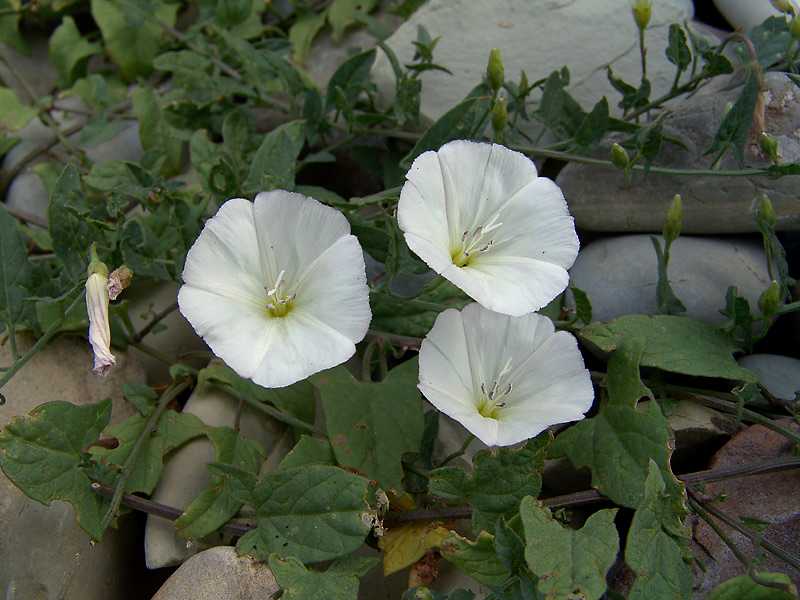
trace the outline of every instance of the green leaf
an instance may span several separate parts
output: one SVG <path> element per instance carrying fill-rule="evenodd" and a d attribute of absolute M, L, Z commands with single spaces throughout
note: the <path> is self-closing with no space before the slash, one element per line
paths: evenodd
<path fill-rule="evenodd" d="M 178 4 L 156 2 L 158 7 L 152 15 L 131 0 L 91 0 L 91 13 L 101 32 L 109 56 L 120 69 L 124 78 L 128 81 L 134 81 L 139 77 L 146 77 L 152 72 L 154 58 L 161 52 L 169 38 L 167 33 L 158 21 L 170 26 L 175 26 Z M 139 20 L 135 27 L 128 20 Z"/>
<path fill-rule="evenodd" d="M 308 435 L 303 435 L 291 451 L 286 456 L 277 467 L 276 471 L 283 471 L 307 465 L 328 465 L 333 466 L 337 465 L 332 446 L 328 440 L 321 439 L 312 437 Z"/>
<path fill-rule="evenodd" d="M 0 87 L 0 123 L 5 130 L 14 131 L 21 129 L 37 114 L 36 110 L 29 106 L 20 102 L 14 90 L 4 87 Z"/>
<path fill-rule="evenodd" d="M 608 391 L 609 401 L 596 416 L 579 422 L 557 436 L 548 453 L 549 459 L 567 456 L 576 468 L 590 467 L 592 474 L 592 485 L 617 504 L 632 508 L 640 504 L 651 458 L 658 464 L 670 492 L 679 495 L 682 485 L 671 472 L 669 463 L 672 450 L 673 433 L 656 402 L 651 402 L 647 410 L 637 410 L 636 405 L 641 397 L 653 398 L 650 390 L 640 381 L 639 370 L 642 348 L 640 340 L 633 340 L 614 352 L 609 362 L 605 385 Z"/>
<path fill-rule="evenodd" d="M 183 142 L 176 138 L 171 127 L 166 123 L 162 109 L 149 87 L 140 85 L 133 88 L 131 95 L 134 112 L 139 122 L 139 138 L 143 149 L 164 157 L 165 162 L 161 172 L 165 175 L 173 175 L 180 171 L 183 146 Z"/>
<path fill-rule="evenodd" d="M 254 398 L 263 403 L 270 403 L 286 413 L 308 423 L 313 423 L 315 414 L 314 388 L 308 381 L 304 380 L 283 388 L 265 388 L 256 384 L 252 380 L 241 377 L 225 364 L 216 364 L 200 370 L 197 377 L 197 388 L 201 387 L 205 383 L 221 383 L 231 386 L 236 392 L 249 397 Z"/>
<path fill-rule="evenodd" d="M 92 147 L 110 139 L 126 129 L 127 126 L 123 123 L 109 123 L 106 111 L 101 111 L 90 118 L 82 127 L 79 140 L 81 144 L 86 147 Z"/>
<path fill-rule="evenodd" d="M 333 33 L 332 37 L 334 42 L 340 42 L 346 28 L 354 24 L 359 22 L 359 16 L 368 13 L 377 7 L 379 0 L 334 0 L 331 5 L 328 14 L 328 19 L 333 29 Z"/>
<path fill-rule="evenodd" d="M 736 286 L 729 286 L 726 293 L 726 307 L 720 312 L 732 321 L 729 331 L 733 332 L 739 327 L 745 347 L 749 349 L 752 348 L 753 338 L 753 325 L 754 321 L 749 302 L 747 298 L 738 296 L 738 290 Z"/>
<path fill-rule="evenodd" d="M 23 300 L 28 294 L 27 289 L 31 284 L 31 269 L 28 261 L 26 249 L 17 231 L 16 222 L 6 211 L 0 203 L 0 327 L 8 325 L 12 326 L 18 322 L 23 312 Z"/>
<path fill-rule="evenodd" d="M 674 499 L 668 494 L 659 467 L 651 459 L 642 499 L 634 515 L 628 535 L 625 550 L 625 560 L 636 575 L 636 579 L 627 600 L 646 600 L 657 598 L 689 599 L 692 595 L 693 577 L 691 568 L 686 559 L 690 556 L 688 536 L 676 508 L 682 509 L 683 497 Z"/>
<path fill-rule="evenodd" d="M 296 20 L 290 28 L 288 34 L 288 39 L 292 43 L 294 60 L 299 64 L 303 63 L 307 53 L 313 41 L 319 32 L 324 28 L 327 18 L 327 11 L 318 12 L 298 9 Z"/>
<path fill-rule="evenodd" d="M 250 15 L 252 10 L 253 0 L 217 0 L 216 7 L 215 21 L 221 28 L 229 29 L 245 21 Z"/>
<path fill-rule="evenodd" d="M 159 251 L 159 239 L 151 229 L 145 226 L 137 220 L 131 219 L 121 232 L 119 245 L 123 260 L 136 275 L 145 275 L 159 280 L 168 281 L 172 279 L 168 265 L 177 271 L 179 267 L 173 261 L 161 258 Z"/>
<path fill-rule="evenodd" d="M 363 88 L 378 51 L 374 49 L 358 54 L 350 58 L 341 65 L 332 76 L 328 84 L 325 106 L 327 111 L 334 108 L 343 109 L 354 105 Z M 341 96 L 337 93 L 337 89 L 341 91 Z"/>
<path fill-rule="evenodd" d="M 239 554 L 252 553 L 259 557 L 265 557 L 274 552 L 293 556 L 305 563 L 328 560 L 349 554 L 361 546 L 376 516 L 367 503 L 369 480 L 337 467 L 314 465 L 266 475 L 259 484 L 251 473 L 225 465 L 212 464 L 208 467 L 216 474 L 229 477 L 232 495 L 238 500 L 253 507 L 258 524 L 256 529 L 245 534 L 237 543 Z"/>
<path fill-rule="evenodd" d="M 708 78 L 723 74 L 728 74 L 733 73 L 734 69 L 730 59 L 724 55 L 716 53 L 710 50 L 708 50 L 702 53 L 702 56 L 704 63 L 702 70 L 702 74 Z"/>
<path fill-rule="evenodd" d="M 50 60 L 59 73 L 58 86 L 62 88 L 69 87 L 77 79 L 86 75 L 86 66 L 90 57 L 102 51 L 102 44 L 90 42 L 81 36 L 72 16 L 64 16 L 61 23 L 54 31 L 50 38 Z"/>
<path fill-rule="evenodd" d="M 757 583 L 747 574 L 736 577 L 724 582 L 713 589 L 707 596 L 707 600 L 798 600 L 797 591 L 789 575 L 785 573 L 769 572 L 757 572 L 758 577 L 767 582 L 787 586 L 791 591 L 761 585 Z"/>
<path fill-rule="evenodd" d="M 674 23 L 670 25 L 668 35 L 668 46 L 665 53 L 669 62 L 677 66 L 678 73 L 685 71 L 691 62 L 692 58 L 692 54 L 687 42 L 686 35 L 680 25 Z"/>
<path fill-rule="evenodd" d="M 704 153 L 704 155 L 715 154 L 714 163 L 718 161 L 727 149 L 732 146 L 735 158 L 739 167 L 744 169 L 745 165 L 744 150 L 752 128 L 754 115 L 759 92 L 755 74 L 750 72 L 737 100 L 721 121 L 711 145 Z"/>
<path fill-rule="evenodd" d="M 392 369 L 382 382 L 366 382 L 355 381 L 345 367 L 341 366 L 321 373 L 311 380 L 321 395 L 328 434 L 337 462 L 342 466 L 354 469 L 377 481 L 379 486 L 386 490 L 393 488 L 400 491 L 403 474 L 401 459 L 405 452 L 419 452 L 424 424 L 418 384 L 418 360 L 409 360 Z"/>
<path fill-rule="evenodd" d="M 656 252 L 658 267 L 658 281 L 656 291 L 656 302 L 659 313 L 673 315 L 687 310 L 683 303 L 676 296 L 668 278 L 668 267 L 669 255 L 668 253 L 669 243 L 665 242 L 667 249 L 662 251 L 662 247 L 658 238 L 651 235 L 650 238 Z"/>
<path fill-rule="evenodd" d="M 36 408 L 27 416 L 16 416 L 0 433 L 0 466 L 8 478 L 29 497 L 45 505 L 56 499 L 68 501 L 74 506 L 78 514 L 79 525 L 94 538 L 101 539 L 103 532 L 100 526 L 107 501 L 103 500 L 92 491 L 90 479 L 80 467 L 86 463 L 87 454 L 84 449 L 95 442 L 110 419 L 111 411 L 111 400 L 107 399 L 98 403 L 79 406 L 60 401 L 47 403 Z"/>
<path fill-rule="evenodd" d="M 592 110 L 583 120 L 574 135 L 574 142 L 577 146 L 577 152 L 586 156 L 590 156 L 593 150 L 602 139 L 608 130 L 609 124 L 609 111 L 607 99 L 604 97 L 597 102 Z"/>
<path fill-rule="evenodd" d="M 55 254 L 72 280 L 78 282 L 85 274 L 88 263 L 88 250 L 93 242 L 102 240 L 101 233 L 87 218 L 89 210 L 86 197 L 82 188 L 77 170 L 74 165 L 68 164 L 58 178 L 52 191 L 48 211 L 49 230 Z"/>
<path fill-rule="evenodd" d="M 409 169 L 416 157 L 429 150 L 437 150 L 447 142 L 457 139 L 472 139 L 484 125 L 492 105 L 491 100 L 484 97 L 471 97 L 452 108 L 429 127 L 411 151 L 400 161 L 400 166 L 404 169 Z"/>
<path fill-rule="evenodd" d="M 5 14 L 0 15 L 0 42 L 8 45 L 23 55 L 30 56 L 30 49 L 19 31 L 19 23 L 24 13 L 22 9 L 22 4 L 21 0 L 0 0 L 0 8 Z"/>
<path fill-rule="evenodd" d="M 199 539 L 215 531 L 236 515 L 243 504 L 234 498 L 225 484 L 226 480 L 214 475 L 211 489 L 204 491 L 189 504 L 182 515 L 173 523 L 183 539 Z M 236 430 L 226 427 L 214 427 L 208 434 L 215 448 L 216 462 L 235 466 L 255 474 L 259 468 L 261 460 L 266 455 L 264 449 L 257 441 L 241 437 Z"/>
<path fill-rule="evenodd" d="M 163 457 L 170 451 L 207 432 L 208 428 L 195 416 L 189 413 L 179 413 L 169 410 L 162 413 L 144 443 L 144 447 L 138 459 L 131 470 L 126 486 L 126 492 L 132 493 L 137 492 L 151 493 L 160 479 L 163 468 Z M 146 425 L 153 408 L 149 408 L 146 414 L 138 413 L 126 420 L 108 429 L 106 434 L 117 439 L 120 444 L 114 449 L 94 447 L 90 450 L 92 457 L 107 465 L 123 465 Z"/>
<path fill-rule="evenodd" d="M 258 192 L 279 189 L 293 190 L 295 185 L 295 172 L 296 162 L 304 143 L 304 125 L 302 121 L 292 121 L 273 130 L 265 137 L 254 156 L 247 180 L 243 183 L 243 189 L 247 195 L 254 195 Z"/>
<path fill-rule="evenodd" d="M 444 539 L 441 544 L 441 556 L 456 565 L 459 569 L 480 583 L 492 587 L 502 587 L 510 576 L 510 572 L 500 561 L 495 552 L 493 536 L 482 531 L 474 542 L 466 539 L 455 533 Z"/>
<path fill-rule="evenodd" d="M 787 48 L 792 38 L 786 16 L 770 16 L 762 23 L 752 28 L 747 34 L 755 50 L 758 62 L 762 69 L 766 70 L 787 58 Z M 743 42 L 736 45 L 735 50 L 740 59 L 744 62 L 750 61 L 750 55 L 749 50 Z"/>
<path fill-rule="evenodd" d="M 434 470 L 430 475 L 430 493 L 446 499 L 467 501 L 473 506 L 472 526 L 473 534 L 478 535 L 481 531 L 494 532 L 498 520 L 501 516 L 508 520 L 518 513 L 520 500 L 526 496 L 537 496 L 541 490 L 541 471 L 544 465 L 544 455 L 552 437 L 549 430 L 530 440 L 519 449 L 501 448 L 480 451 L 473 457 L 473 476 L 467 475 L 463 469 L 455 467 L 446 467 Z"/>
<path fill-rule="evenodd" d="M 428 304 L 420 304 L 411 299 L 406 299 L 370 290 L 370 303 L 373 315 L 371 327 L 380 331 L 422 338 L 430 331 L 440 311 L 436 310 Z M 457 288 L 449 282 L 445 282 L 430 294 L 424 294 L 418 298 L 427 303 L 441 304 L 441 310 L 451 307 L 461 308 L 471 301 Z"/>
<path fill-rule="evenodd" d="M 634 142 L 641 156 L 644 160 L 643 175 L 646 177 L 649 172 L 650 166 L 660 150 L 663 138 L 663 123 L 666 113 L 661 113 L 653 123 L 638 130 L 634 137 Z"/>
<path fill-rule="evenodd" d="M 593 319 L 592 306 L 587 293 L 571 284 L 569 289 L 572 292 L 575 303 L 577 316 L 585 325 L 589 325 Z"/>
<path fill-rule="evenodd" d="M 563 102 L 563 86 L 559 71 L 553 71 L 546 80 L 543 89 L 539 107 L 536 113 L 539 118 L 547 127 L 551 127 L 560 120 Z"/>
<path fill-rule="evenodd" d="M 335 560 L 324 573 L 317 571 L 312 567 L 307 569 L 300 560 L 291 556 L 283 558 L 274 553 L 269 556 L 269 565 L 278 583 L 284 590 L 281 598 L 285 600 L 357 600 L 359 586 L 359 577 L 380 561 L 378 557 L 345 557 Z"/>
<path fill-rule="evenodd" d="M 542 507 L 534 498 L 528 497 L 521 502 L 520 515 L 524 527 L 526 542 L 525 555 L 529 568 L 538 577 L 537 590 L 548 598 L 583 598 L 593 600 L 600 598 L 606 591 L 606 574 L 616 558 L 620 541 L 613 521 L 617 511 L 609 509 L 600 510 L 589 517 L 583 527 L 577 531 L 564 527 L 552 517 L 549 509 Z"/>
<path fill-rule="evenodd" d="M 640 340 L 644 345 L 641 365 L 655 367 L 667 371 L 703 377 L 716 377 L 734 380 L 758 381 L 758 376 L 750 370 L 739 367 L 732 355 L 741 351 L 732 336 L 709 325 L 683 316 L 661 315 L 650 317 L 644 315 L 625 315 L 607 323 L 596 322 L 584 328 L 579 335 L 583 340 L 596 346 L 604 352 L 611 352 L 627 340 Z"/>

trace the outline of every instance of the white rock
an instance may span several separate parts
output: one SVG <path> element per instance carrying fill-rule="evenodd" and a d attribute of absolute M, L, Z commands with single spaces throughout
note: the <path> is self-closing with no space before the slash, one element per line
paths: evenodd
<path fill-rule="evenodd" d="M 215 460 L 215 452 L 212 442 L 206 438 L 200 438 L 190 442 L 169 455 L 165 462 L 163 475 L 152 496 L 153 501 L 183 509 L 197 496 L 211 486 L 212 475 L 205 465 Z M 179 564 L 196 552 L 197 546 L 187 547 L 187 543 L 180 538 L 170 521 L 149 515 L 145 535 L 145 555 L 148 568 L 153 569 Z M 234 428 L 239 407 L 239 400 L 208 384 L 201 390 L 195 389 L 184 407 L 183 412 L 194 414 L 206 424 L 214 427 L 223 426 Z M 283 425 L 246 404 L 242 408 L 238 425 L 241 437 L 257 440 L 272 455 L 272 447 L 280 438 L 284 429 Z"/>
<path fill-rule="evenodd" d="M 618 114 L 616 106 L 619 96 L 608 81 L 605 66 L 610 64 L 616 76 L 635 83 L 641 79 L 638 33 L 628 0 L 607 0 L 600 2 L 589 0 L 495 0 L 480 2 L 465 0 L 430 0 L 421 8 L 386 41 L 403 65 L 412 61 L 418 25 L 426 27 L 432 38 L 441 37 L 434 50 L 434 62 L 450 69 L 453 75 L 438 71 L 422 72 L 421 112 L 423 125 L 437 119 L 463 99 L 472 88 L 481 82 L 491 49 L 496 46 L 500 50 L 507 80 L 518 81 L 523 68 L 532 83 L 567 65 L 572 76 L 568 91 L 588 110 L 605 95 L 609 98 L 612 111 Z M 650 26 L 647 30 L 648 58 L 648 76 L 653 88 L 653 97 L 658 97 L 670 88 L 674 75 L 674 66 L 667 61 L 664 54 L 669 24 L 686 20 L 690 14 L 671 3 L 655 2 Z M 388 59 L 381 51 L 372 71 L 381 104 L 390 105 L 394 95 L 394 76 Z"/>
<path fill-rule="evenodd" d="M 751 354 L 738 359 L 739 364 L 744 367 L 753 370 L 761 376 L 761 382 L 776 398 L 792 401 L 796 398 L 796 391 L 800 391 L 800 360 L 786 356 L 770 354 Z"/>
<path fill-rule="evenodd" d="M 228 546 L 219 546 L 200 553 L 188 560 L 161 587 L 152 600 L 263 600 L 269 598 L 280 589 L 266 562 L 257 562 L 250 556 L 238 557 L 235 548 Z"/>
<path fill-rule="evenodd" d="M 727 319 L 718 312 L 726 305 L 726 292 L 729 285 L 737 286 L 739 295 L 748 299 L 753 308 L 769 282 L 763 245 L 759 242 L 735 239 L 682 236 L 672 245 L 668 273 L 674 292 L 687 308 L 686 316 L 711 324 L 719 324 Z M 592 305 L 594 319 L 605 322 L 626 314 L 657 314 L 656 293 L 657 277 L 657 259 L 649 235 L 628 235 L 597 240 L 583 248 L 570 271 L 573 284 L 586 292 Z"/>
<path fill-rule="evenodd" d="M 733 28 L 748 31 L 753 27 L 760 24 L 770 16 L 782 14 L 774 8 L 769 0 L 714 0 L 714 4 L 719 11 Z"/>

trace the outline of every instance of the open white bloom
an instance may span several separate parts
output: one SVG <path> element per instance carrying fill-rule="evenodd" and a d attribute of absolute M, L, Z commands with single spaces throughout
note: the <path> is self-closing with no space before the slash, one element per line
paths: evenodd
<path fill-rule="evenodd" d="M 184 284 L 177 295 L 180 311 L 215 353 L 240 375 L 266 387 L 283 387 L 343 362 L 355 353 L 355 344 L 365 336 L 371 318 L 363 252 L 344 215 L 312 198 L 281 190 L 259 193 L 253 202 L 239 198 L 227 201 L 207 223 L 187 255 L 182 277 Z"/>
<path fill-rule="evenodd" d="M 116 362 L 116 357 L 110 352 L 110 329 L 108 312 L 109 304 L 109 296 L 107 291 L 108 271 L 107 266 L 97 259 L 95 247 L 92 247 L 92 258 L 88 270 L 88 277 L 85 284 L 85 300 L 89 322 L 89 340 L 94 352 L 94 371 L 103 377 Z"/>
<path fill-rule="evenodd" d="M 487 445 L 508 446 L 533 437 L 553 424 L 581 420 L 592 404 L 594 393 L 589 372 L 585 366 L 574 336 L 567 332 L 556 332 L 550 319 L 535 313 L 519 317 L 512 317 L 489 311 L 477 304 L 470 304 L 461 311 L 449 309 L 441 313 L 421 346 L 419 362 L 419 389 L 435 407 L 457 421 Z"/>
<path fill-rule="evenodd" d="M 409 247 L 432 268 L 489 310 L 519 317 L 542 308 L 564 290 L 569 280 L 568 270 L 577 257 L 579 245 L 573 222 L 560 188 L 551 180 L 538 176 L 534 163 L 524 155 L 502 146 L 459 140 L 443 145 L 438 152 L 425 152 L 414 161 L 399 199 L 398 222 Z"/>

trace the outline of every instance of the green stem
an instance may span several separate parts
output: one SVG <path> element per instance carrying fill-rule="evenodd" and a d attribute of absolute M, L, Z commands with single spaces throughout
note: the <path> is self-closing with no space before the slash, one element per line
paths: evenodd
<path fill-rule="evenodd" d="M 770 315 L 771 317 L 775 317 L 780 315 L 789 313 L 800 310 L 800 301 L 796 301 L 788 304 L 783 305 L 775 309 L 775 312 Z"/>
<path fill-rule="evenodd" d="M 417 294 L 416 298 L 425 295 L 430 295 L 448 280 L 441 275 L 439 275 L 431 281 Z"/>
<path fill-rule="evenodd" d="M 316 434 L 327 439 L 328 436 L 325 430 L 286 414 L 274 407 L 243 394 L 230 385 L 220 382 L 214 382 L 214 385 L 231 395 L 242 400 L 251 406 L 275 419 L 288 425 L 313 434 Z"/>
<path fill-rule="evenodd" d="M 430 310 L 438 312 L 441 312 L 450 307 L 442 304 L 421 300 L 410 298 L 404 298 L 403 303 L 412 305 L 425 310 Z"/>
<path fill-rule="evenodd" d="M 0 389 L 24 366 L 24 364 L 29 360 L 37 353 L 42 346 L 48 342 L 50 338 L 57 333 L 63 323 L 69 316 L 71 312 L 83 299 L 83 295 L 79 294 L 73 300 L 59 320 L 53 324 L 31 348 L 28 352 L 13 364 L 3 376 L 0 380 Z M 77 284 L 68 292 L 67 297 L 72 296 L 77 290 L 84 288 L 84 281 Z M 5 397 L 0 393 L 0 405 L 5 404 Z"/>
<path fill-rule="evenodd" d="M 647 77 L 646 66 L 646 58 L 645 35 L 645 27 L 639 27 L 639 46 L 641 62 L 642 78 L 643 82 Z"/>
<path fill-rule="evenodd" d="M 127 481 L 131 474 L 134 466 L 144 448 L 145 444 L 162 413 L 170 402 L 191 385 L 191 381 L 187 379 L 180 382 L 173 383 L 162 395 L 156 407 L 150 415 L 144 428 L 137 438 L 123 465 L 122 469 L 115 482 L 115 491 L 111 503 L 100 524 L 100 530 L 104 531 L 115 516 L 119 508 L 125 489 Z"/>
<path fill-rule="evenodd" d="M 444 459 L 438 466 L 442 467 L 446 465 L 453 460 L 464 455 L 469 445 L 474 441 L 475 437 L 473 434 L 469 434 L 465 439 L 460 448 L 455 452 L 454 452 Z"/>
<path fill-rule="evenodd" d="M 8 339 L 12 357 L 14 361 L 18 361 L 20 357 L 17 346 L 16 341 L 14 324 L 9 321 L 6 326 L 7 327 Z"/>

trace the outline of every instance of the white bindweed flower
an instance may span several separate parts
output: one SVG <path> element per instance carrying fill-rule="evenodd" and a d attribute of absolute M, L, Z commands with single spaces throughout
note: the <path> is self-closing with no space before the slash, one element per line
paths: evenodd
<path fill-rule="evenodd" d="M 85 285 L 85 300 L 89 322 L 89 340 L 94 352 L 94 371 L 103 377 L 116 362 L 116 357 L 110 352 L 110 329 L 108 312 L 109 304 L 109 296 L 107 291 L 108 275 L 108 270 L 105 264 L 98 260 L 95 245 L 91 250 L 91 259 L 88 269 L 88 275 Z"/>
<path fill-rule="evenodd" d="M 594 393 L 589 372 L 585 366 L 574 336 L 567 332 L 556 332 L 550 319 L 535 313 L 519 317 L 512 317 L 489 311 L 477 304 L 470 304 L 461 311 L 449 308 L 439 315 L 433 327 L 422 343 L 419 360 L 419 389 L 435 407 L 457 421 L 487 445 L 507 446 L 529 439 L 554 424 L 581 420 L 592 404 Z"/>
<path fill-rule="evenodd" d="M 551 180 L 538 176 L 534 163 L 524 155 L 502 146 L 458 140 L 442 146 L 438 152 L 429 151 L 418 157 L 409 171 L 399 199 L 398 222 L 409 247 L 432 268 L 489 310 L 516 316 L 536 311 L 546 305 L 565 289 L 569 280 L 568 270 L 577 257 L 579 245 L 573 222 L 560 188 Z"/>
<path fill-rule="evenodd" d="M 187 255 L 182 277 L 184 282 L 178 296 L 180 311 L 215 353 L 240 375 L 266 387 L 283 387 L 343 362 L 355 353 L 355 343 L 363 339 L 371 319 L 363 253 L 344 216 L 334 209 L 300 194 L 277 190 L 259 193 L 253 202 L 239 198 L 227 201 L 207 223 Z"/>

